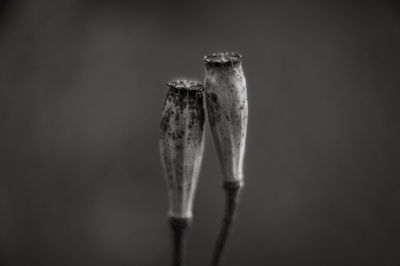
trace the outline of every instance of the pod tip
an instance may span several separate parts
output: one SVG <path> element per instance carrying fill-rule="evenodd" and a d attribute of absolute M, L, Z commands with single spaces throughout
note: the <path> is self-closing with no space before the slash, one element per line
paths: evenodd
<path fill-rule="evenodd" d="M 240 53 L 234 52 L 219 52 L 217 53 L 212 53 L 205 56 L 204 55 L 204 59 L 206 63 L 206 65 L 219 66 L 232 66 L 240 64 L 242 55 Z"/>
<path fill-rule="evenodd" d="M 203 87 L 201 83 L 197 81 L 188 79 L 176 79 L 167 83 L 167 85 L 171 88 L 185 90 L 191 90 L 202 91 L 203 89 Z"/>

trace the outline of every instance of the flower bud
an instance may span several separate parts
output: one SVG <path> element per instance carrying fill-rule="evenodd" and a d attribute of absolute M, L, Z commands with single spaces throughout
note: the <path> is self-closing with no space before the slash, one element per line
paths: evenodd
<path fill-rule="evenodd" d="M 192 218 L 192 207 L 199 176 L 204 147 L 204 120 L 205 116 L 204 112 L 203 87 L 200 83 L 188 80 L 175 80 L 168 83 L 169 88 L 164 105 L 160 129 L 160 138 L 159 143 L 160 147 L 161 159 L 164 169 L 169 195 L 169 216 L 177 218 Z"/>
<path fill-rule="evenodd" d="M 205 84 L 206 102 L 208 113 L 209 122 L 223 173 L 223 180 L 228 183 L 232 182 L 242 184 L 243 180 L 243 165 L 248 116 L 248 107 L 246 83 L 242 68 L 240 59 L 241 55 L 237 53 L 218 53 L 204 56 L 206 68 L 205 77 Z"/>

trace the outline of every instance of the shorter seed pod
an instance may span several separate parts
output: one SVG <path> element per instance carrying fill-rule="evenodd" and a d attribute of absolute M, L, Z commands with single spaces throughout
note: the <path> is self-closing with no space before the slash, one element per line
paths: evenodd
<path fill-rule="evenodd" d="M 205 116 L 204 111 L 203 87 L 200 83 L 188 80 L 175 80 L 168 83 L 169 88 L 163 108 L 162 115 L 159 144 L 160 146 L 161 160 L 164 168 L 169 197 L 169 216 L 173 218 L 184 219 L 191 219 L 193 202 L 198 181 L 204 148 L 204 120 Z"/>

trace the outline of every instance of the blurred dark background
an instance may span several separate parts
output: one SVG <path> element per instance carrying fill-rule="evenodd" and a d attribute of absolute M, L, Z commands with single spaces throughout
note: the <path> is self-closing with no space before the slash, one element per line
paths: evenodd
<path fill-rule="evenodd" d="M 175 77 L 203 78 L 203 55 L 210 52 L 228 50 L 241 51 L 248 84 L 250 116 L 245 174 L 247 185 L 243 195 L 234 233 L 228 245 L 224 265 L 236 266 L 253 265 L 400 265 L 400 104 L 400 5 L 395 1 L 259 1 L 202 1 L 42 0 L 1 0 L 0 9 L 0 265 L 48 265 L 149 266 L 170 265 L 170 234 L 167 222 L 167 196 L 158 153 L 158 127 L 167 81 Z M 219 165 L 207 126 L 207 145 L 194 211 L 194 221 L 189 240 L 188 263 L 192 266 L 208 265 L 222 214 L 223 200 Z"/>

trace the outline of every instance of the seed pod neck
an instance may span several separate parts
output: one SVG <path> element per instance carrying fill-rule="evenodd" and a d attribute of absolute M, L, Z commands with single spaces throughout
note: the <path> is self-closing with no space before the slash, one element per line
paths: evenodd
<path fill-rule="evenodd" d="M 239 83 L 244 83 L 238 86 L 245 86 L 245 81 L 243 72 L 242 68 L 241 57 L 242 57 L 239 53 L 229 52 L 222 52 L 208 55 L 204 57 L 206 69 L 206 82 L 217 84 L 226 83 L 224 84 Z M 205 86 L 208 90 L 210 88 L 209 84 L 205 84 Z"/>
<path fill-rule="evenodd" d="M 194 107 L 198 106 L 202 104 L 203 100 L 204 89 L 201 83 L 193 81 L 187 80 L 173 80 L 167 84 L 169 88 L 166 99 L 166 103 L 168 102 L 173 105 L 175 105 L 178 109 L 182 110 L 190 106 Z"/>
<path fill-rule="evenodd" d="M 169 93 L 175 95 L 177 95 L 185 97 L 202 97 L 202 96 L 204 89 L 201 83 L 195 81 L 183 79 L 179 79 L 181 80 L 174 80 L 167 83 L 167 84 L 170 88 Z"/>

